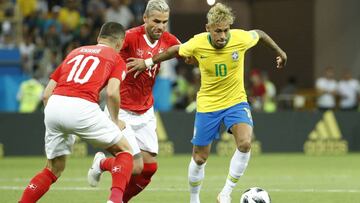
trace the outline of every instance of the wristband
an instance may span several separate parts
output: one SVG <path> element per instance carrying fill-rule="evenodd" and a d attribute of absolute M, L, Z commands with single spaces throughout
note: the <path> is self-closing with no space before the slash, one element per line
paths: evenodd
<path fill-rule="evenodd" d="M 144 60 L 144 62 L 147 68 L 149 68 L 154 65 L 154 63 L 152 59 L 153 58 L 148 58 Z"/>

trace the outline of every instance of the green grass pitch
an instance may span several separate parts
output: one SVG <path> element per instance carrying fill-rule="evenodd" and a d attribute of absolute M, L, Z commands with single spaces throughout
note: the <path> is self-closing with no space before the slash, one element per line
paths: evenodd
<path fill-rule="evenodd" d="M 302 154 L 264 154 L 262 155 L 252 156 L 245 175 L 241 178 L 232 196 L 234 203 L 238 203 L 243 190 L 250 187 L 257 186 L 264 188 L 269 192 L 273 203 L 317 203 L 321 202 L 332 203 L 351 203 L 360 202 L 360 154 L 352 154 L 341 156 L 306 156 Z M 88 186 L 86 180 L 87 169 L 92 161 L 92 157 L 86 158 L 69 158 L 65 172 L 59 180 L 43 198 L 39 203 L 97 203 L 101 202 L 105 203 L 109 194 L 110 178 L 109 174 L 104 175 L 98 188 L 94 189 Z M 191 155 L 178 155 L 171 157 L 159 157 L 159 169 L 149 187 L 131 202 L 135 203 L 184 203 L 189 202 L 187 180 L 187 167 Z M 44 166 L 44 158 L 38 157 L 6 157 L 0 160 L 0 203 L 12 203 L 17 201 L 30 178 Z M 216 202 L 216 196 L 223 186 L 227 173 L 230 157 L 220 157 L 213 154 L 208 161 L 201 197 L 203 203 Z"/>

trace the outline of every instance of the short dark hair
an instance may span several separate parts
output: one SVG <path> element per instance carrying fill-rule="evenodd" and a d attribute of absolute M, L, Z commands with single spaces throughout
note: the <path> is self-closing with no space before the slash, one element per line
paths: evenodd
<path fill-rule="evenodd" d="M 99 33 L 99 37 L 102 38 L 113 38 L 110 40 L 116 40 L 120 38 L 124 37 L 125 33 L 125 29 L 124 28 L 120 23 L 112 22 L 108 22 L 104 24 L 103 24 Z"/>

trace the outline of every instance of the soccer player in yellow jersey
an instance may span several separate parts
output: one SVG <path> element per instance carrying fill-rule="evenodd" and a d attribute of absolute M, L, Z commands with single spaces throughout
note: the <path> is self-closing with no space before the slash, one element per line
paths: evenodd
<path fill-rule="evenodd" d="M 281 68 L 285 66 L 287 58 L 286 54 L 267 34 L 260 30 L 247 31 L 238 29 L 230 29 L 230 25 L 233 25 L 234 17 L 230 8 L 220 3 L 218 3 L 210 9 L 207 15 L 206 32 L 196 35 L 184 44 L 174 46 L 159 54 L 145 60 L 132 58 L 128 60 L 129 71 L 137 71 L 136 75 L 147 68 L 151 68 L 152 65 L 179 55 L 188 59 L 193 58 L 197 60 L 201 74 L 201 86 L 197 96 L 197 112 L 195 117 L 194 134 L 192 139 L 193 147 L 192 158 L 189 165 L 188 175 L 190 187 L 190 203 L 200 203 L 199 195 L 202 181 L 204 178 L 204 170 L 206 161 L 210 153 L 211 145 L 212 141 L 219 138 L 219 131 L 221 123 L 224 123 L 229 132 L 234 136 L 237 148 L 231 160 L 229 171 L 224 187 L 217 197 L 218 203 L 230 203 L 232 199 L 230 195 L 238 180 L 243 174 L 247 166 L 250 157 L 251 137 L 253 130 L 253 123 L 249 106 L 244 86 L 244 55 L 247 50 L 255 45 L 260 41 L 274 50 L 278 56 L 276 58 L 277 68 Z"/>

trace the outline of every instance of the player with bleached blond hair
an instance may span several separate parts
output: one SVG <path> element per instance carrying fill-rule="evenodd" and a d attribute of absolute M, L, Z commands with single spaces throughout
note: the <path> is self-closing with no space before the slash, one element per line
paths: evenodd
<path fill-rule="evenodd" d="M 124 192 L 123 202 L 126 203 L 145 189 L 150 182 L 157 169 L 158 140 L 156 130 L 156 119 L 153 106 L 154 102 L 152 91 L 155 81 L 156 76 L 161 68 L 160 63 L 154 65 L 146 71 L 142 72 L 136 79 L 133 72 L 128 74 L 122 84 L 120 89 L 121 99 L 119 114 L 119 118 L 125 121 L 127 127 L 122 131 L 129 142 L 133 150 L 134 164 L 133 175 Z M 127 30 L 122 48 L 120 52 L 123 59 L 126 60 L 131 57 L 137 57 L 146 59 L 163 51 L 174 45 L 180 44 L 180 41 L 173 35 L 166 31 L 170 10 L 168 4 L 163 0 L 150 0 L 147 4 L 143 17 L 144 23 L 143 25 Z M 88 181 L 91 186 L 97 186 L 99 182 L 101 174 L 106 171 L 111 171 L 111 166 L 115 159 L 111 157 L 107 159 L 101 151 L 95 155 L 93 163 L 88 173 Z"/>
<path fill-rule="evenodd" d="M 137 74 L 154 64 L 175 57 L 177 54 L 183 57 L 194 57 L 198 62 L 201 74 L 201 86 L 197 96 L 197 112 L 195 117 L 194 134 L 192 139 L 193 147 L 192 158 L 189 165 L 188 171 L 188 175 L 190 187 L 190 203 L 199 203 L 200 199 L 199 195 L 202 182 L 204 178 L 204 170 L 209 153 L 210 155 L 211 144 L 214 140 L 219 138 L 219 130 L 222 122 L 230 133 L 235 137 L 236 149 L 231 159 L 228 176 L 225 185 L 217 198 L 218 203 L 230 203 L 232 191 L 239 179 L 243 174 L 247 166 L 250 157 L 251 141 L 251 137 L 253 130 L 253 123 L 250 108 L 244 86 L 244 55 L 247 50 L 256 45 L 259 40 L 275 51 L 278 56 L 276 58 L 277 68 L 281 68 L 285 66 L 287 59 L 286 53 L 264 32 L 260 30 L 255 30 L 247 31 L 239 29 L 229 29 L 235 19 L 231 9 L 223 4 L 218 3 L 210 9 L 207 15 L 206 32 L 198 34 L 183 44 L 174 46 L 159 54 L 145 60 L 132 58 L 127 64 L 128 68 L 131 67 L 129 71 L 136 71 Z"/>

